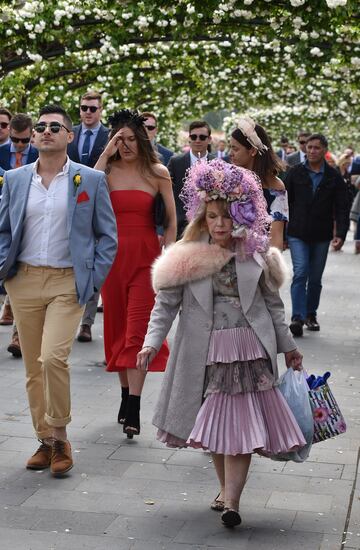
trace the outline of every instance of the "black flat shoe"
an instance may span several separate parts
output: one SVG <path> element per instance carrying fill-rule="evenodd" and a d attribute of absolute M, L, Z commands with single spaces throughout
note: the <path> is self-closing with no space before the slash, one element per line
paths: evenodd
<path fill-rule="evenodd" d="M 122 398 L 119 411 L 117 420 L 119 424 L 124 424 L 126 415 L 128 401 L 129 393 L 129 388 L 127 387 L 122 387 L 121 390 L 121 394 Z"/>
<path fill-rule="evenodd" d="M 241 518 L 239 514 L 236 510 L 229 508 L 225 508 L 223 513 L 222 513 L 221 517 L 223 524 L 227 527 L 234 527 L 241 524 Z"/>
<path fill-rule="evenodd" d="M 131 439 L 135 435 L 140 435 L 140 402 L 141 396 L 129 395 L 128 400 L 125 422 L 124 423 L 123 432 L 126 433 L 128 438 Z"/>

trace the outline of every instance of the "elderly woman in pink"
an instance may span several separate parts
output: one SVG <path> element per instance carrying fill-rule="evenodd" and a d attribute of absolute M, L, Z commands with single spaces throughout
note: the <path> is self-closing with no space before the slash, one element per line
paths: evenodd
<path fill-rule="evenodd" d="M 169 446 L 188 446 L 210 450 L 219 480 L 220 492 L 211 505 L 212 510 L 222 511 L 222 521 L 228 527 L 240 524 L 239 503 L 253 452 L 269 454 L 292 450 L 305 445 L 305 440 L 293 415 L 275 384 L 278 377 L 277 354 L 283 351 L 288 368 L 300 369 L 302 359 L 284 321 L 284 309 L 278 291 L 283 275 L 281 253 L 276 249 L 269 248 L 269 220 L 260 183 L 254 173 L 219 160 L 200 162 L 191 168 L 182 191 L 189 222 L 182 240 L 171 246 L 155 263 L 153 270 L 153 285 L 158 292 L 142 350 L 138 353 L 137 367 L 144 368 L 155 357 L 179 310 L 179 321 L 153 422 L 158 428 L 158 438 Z"/>

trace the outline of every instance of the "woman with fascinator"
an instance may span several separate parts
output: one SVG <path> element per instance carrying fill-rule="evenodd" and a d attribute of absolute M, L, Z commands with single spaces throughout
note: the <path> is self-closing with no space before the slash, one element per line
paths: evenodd
<path fill-rule="evenodd" d="M 270 139 L 263 127 L 257 124 L 249 117 L 242 117 L 237 120 L 237 127 L 232 131 L 230 141 L 230 159 L 233 164 L 246 168 L 255 172 L 261 181 L 263 191 L 268 207 L 268 212 L 272 218 L 271 229 L 271 245 L 283 250 L 283 242 L 284 228 L 285 224 L 288 220 L 288 204 L 287 193 L 284 184 L 277 175 L 284 170 L 284 166 L 273 150 Z"/>
<path fill-rule="evenodd" d="M 118 237 L 118 252 L 110 272 L 102 289 L 102 296 L 104 308 L 104 340 L 107 371 L 118 373 L 121 386 L 122 397 L 118 417 L 118 421 L 129 438 L 140 433 L 140 399 L 147 369 L 141 370 L 136 369 L 136 356 L 142 346 L 154 300 L 150 271 L 153 261 L 160 253 L 160 249 L 154 221 L 154 203 L 156 194 L 161 192 L 165 205 L 167 220 L 167 227 L 164 232 L 164 245 L 167 246 L 176 240 L 176 216 L 172 185 L 168 171 L 159 161 L 148 137 L 144 124 L 145 119 L 136 111 L 122 110 L 110 117 L 111 130 L 108 144 L 94 168 L 106 172 L 112 205 L 117 219 Z M 161 347 L 156 358 L 149 367 L 149 371 L 165 371 L 168 354 L 168 348 L 165 342 Z"/>
<path fill-rule="evenodd" d="M 188 172 L 182 194 L 189 223 L 181 240 L 167 249 L 153 266 L 153 285 L 157 293 L 143 348 L 138 355 L 138 368 L 154 361 L 176 315 L 180 309 L 178 326 L 153 421 L 158 430 L 158 439 L 171 447 L 187 446 L 211 451 L 221 490 L 211 505 L 212 510 L 221 511 L 223 524 L 230 527 L 240 524 L 239 504 L 253 452 L 267 455 L 296 449 L 305 445 L 304 437 L 288 405 L 275 385 L 278 377 L 277 354 L 284 353 L 287 367 L 300 371 L 302 358 L 284 320 L 284 308 L 278 290 L 284 278 L 283 260 L 278 249 L 269 247 L 269 216 L 259 180 L 253 172 L 217 159 L 206 163 L 197 163 Z"/>

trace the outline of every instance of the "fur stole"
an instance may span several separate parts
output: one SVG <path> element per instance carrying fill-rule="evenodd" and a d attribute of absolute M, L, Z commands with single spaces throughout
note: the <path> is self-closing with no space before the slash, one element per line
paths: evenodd
<path fill-rule="evenodd" d="M 182 242 L 180 241 L 168 247 L 155 261 L 152 267 L 152 282 L 155 293 L 161 289 L 179 286 L 192 281 L 202 279 L 220 271 L 225 264 L 229 262 L 232 257 L 237 255 L 233 252 L 217 245 L 198 241 L 188 242 Z M 286 265 L 279 250 L 271 246 L 266 255 L 255 254 L 253 258 L 261 265 L 264 271 L 266 283 L 270 287 L 279 288 L 285 280 L 287 269 Z"/>

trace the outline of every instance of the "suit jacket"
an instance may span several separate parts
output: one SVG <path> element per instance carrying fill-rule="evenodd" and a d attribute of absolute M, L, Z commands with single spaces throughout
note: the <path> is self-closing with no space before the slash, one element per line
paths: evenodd
<path fill-rule="evenodd" d="M 6 144 L 0 147 L 0 167 L 5 171 L 13 169 L 10 164 L 11 153 L 10 152 L 11 144 Z M 27 164 L 33 163 L 37 160 L 38 156 L 38 150 L 30 144 L 30 147 L 27 159 Z"/>
<path fill-rule="evenodd" d="M 314 194 L 311 178 L 304 164 L 299 164 L 290 168 L 285 178 L 285 184 L 288 194 L 289 214 L 288 235 L 298 238 L 306 242 L 332 241 L 334 221 L 336 221 L 336 235 L 345 240 L 348 227 L 349 210 L 347 204 L 347 195 L 346 186 L 341 176 L 337 170 L 331 167 L 325 161 L 324 175 Z"/>
<path fill-rule="evenodd" d="M 173 151 L 165 147 L 159 143 L 155 143 L 155 149 L 156 149 L 160 157 L 161 162 L 166 166 L 168 165 L 170 158 L 174 155 Z"/>
<path fill-rule="evenodd" d="M 299 164 L 301 161 L 300 151 L 295 151 L 297 152 L 291 153 L 292 154 L 286 156 L 285 161 L 289 167 L 292 166 Z"/>
<path fill-rule="evenodd" d="M 186 216 L 182 201 L 179 197 L 182 190 L 187 169 L 189 169 L 191 165 L 191 161 L 190 152 L 185 152 L 187 153 L 172 156 L 167 166 L 173 183 L 173 189 L 175 201 L 177 218 L 178 227 L 181 228 L 186 224 Z M 216 157 L 212 154 L 208 154 L 208 160 L 212 160 Z"/>
<path fill-rule="evenodd" d="M 69 178 L 67 228 L 68 232 L 70 252 L 74 270 L 78 298 L 81 305 L 86 304 L 93 294 L 95 290 L 99 290 L 103 283 L 113 262 L 117 248 L 117 228 L 104 173 L 70 161 Z M 7 172 L 4 177 L 3 193 L 0 208 L 0 282 L 17 274 L 17 259 L 19 254 L 26 208 L 33 172 L 33 163 Z M 79 186 L 75 188 L 74 181 L 75 175 L 80 175 L 81 181 Z M 80 194 L 86 199 L 78 203 L 78 198 Z"/>
<path fill-rule="evenodd" d="M 88 166 L 90 167 L 94 167 L 99 157 L 105 148 L 108 141 L 109 131 L 102 123 L 99 129 L 94 143 L 90 154 Z M 81 124 L 73 127 L 74 139 L 68 146 L 67 154 L 72 161 L 79 163 L 81 163 L 79 156 L 78 147 L 79 139 L 81 131 Z"/>
<path fill-rule="evenodd" d="M 153 286 L 158 287 L 157 280 L 161 276 L 162 281 L 151 316 L 143 346 L 150 346 L 159 350 L 180 308 L 179 321 L 155 411 L 153 422 L 160 429 L 186 440 L 190 433 L 203 400 L 204 381 L 210 338 L 213 325 L 213 297 L 212 274 L 202 277 L 205 263 L 207 272 L 211 272 L 211 262 L 215 271 L 221 270 L 221 263 L 225 264 L 230 259 L 225 257 L 223 249 L 219 253 L 221 260 L 214 256 L 215 247 L 207 244 L 208 250 L 196 246 L 197 242 L 182 244 L 178 260 L 175 253 L 178 243 L 167 249 L 157 262 L 153 269 Z M 277 353 L 290 351 L 297 348 L 285 322 L 284 307 L 277 289 L 268 287 L 265 276 L 266 262 L 259 253 L 246 260 L 236 263 L 236 267 L 239 296 L 244 315 L 267 352 L 271 361 L 274 377 L 278 378 Z M 184 261 L 184 247 L 189 248 L 188 261 Z M 208 234 L 203 239 L 208 240 Z"/>
<path fill-rule="evenodd" d="M 351 170 L 350 174 L 353 175 L 360 175 L 360 160 L 354 160 L 352 164 Z"/>

